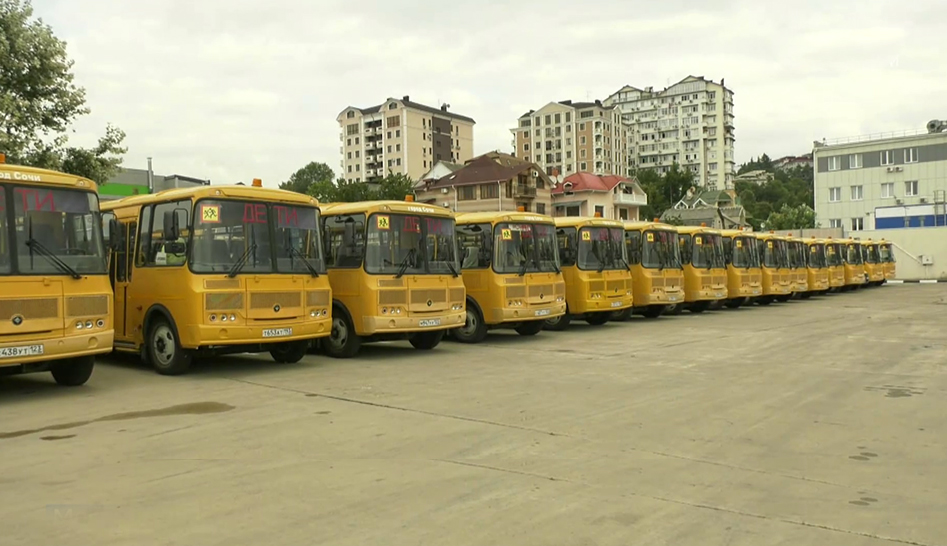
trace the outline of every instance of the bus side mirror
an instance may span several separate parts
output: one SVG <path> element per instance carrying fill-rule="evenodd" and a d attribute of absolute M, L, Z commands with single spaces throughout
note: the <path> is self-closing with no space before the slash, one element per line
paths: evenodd
<path fill-rule="evenodd" d="M 113 251 L 118 251 L 124 247 L 124 232 L 120 223 L 116 218 L 110 218 L 108 223 L 109 229 L 109 249 Z"/>
<path fill-rule="evenodd" d="M 165 211 L 163 218 L 163 231 L 162 236 L 165 241 L 173 241 L 179 238 L 179 222 L 178 215 L 173 211 Z"/>

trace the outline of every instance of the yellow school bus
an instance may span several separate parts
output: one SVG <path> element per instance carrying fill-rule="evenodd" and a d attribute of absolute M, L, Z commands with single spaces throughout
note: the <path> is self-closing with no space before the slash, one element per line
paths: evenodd
<path fill-rule="evenodd" d="M 884 281 L 892 280 L 896 278 L 896 262 L 892 244 L 883 239 L 879 243 L 879 257 L 884 266 Z"/>
<path fill-rule="evenodd" d="M 808 299 L 814 293 L 824 294 L 830 290 L 830 273 L 827 261 L 825 241 L 814 237 L 804 241 L 806 252 L 806 264 L 808 291 L 801 296 Z"/>
<path fill-rule="evenodd" d="M 317 201 L 295 192 L 262 188 L 258 179 L 251 186 L 209 186 L 187 189 L 171 189 L 154 194 L 128 197 L 102 204 L 109 226 L 110 272 L 115 294 L 116 351 L 137 353 L 161 375 L 175 375 L 187 372 L 195 356 L 268 351 L 276 362 L 291 363 L 303 359 L 313 339 L 329 335 L 331 294 L 323 255 Z"/>
<path fill-rule="evenodd" d="M 322 205 L 329 278 L 333 293 L 332 334 L 321 342 L 326 353 L 338 359 L 355 356 L 363 343 L 377 341 L 407 340 L 418 350 L 429 350 L 437 346 L 447 330 L 465 325 L 465 291 L 458 254 L 454 216 L 448 209 L 415 202 L 409 198 L 404 201 L 375 201 Z"/>
<path fill-rule="evenodd" d="M 790 234 L 787 240 L 793 297 L 801 297 L 810 291 L 808 284 L 807 251 L 807 246 L 803 239 L 794 237 Z"/>
<path fill-rule="evenodd" d="M 566 313 L 559 317 L 547 319 L 545 327 L 551 330 L 564 330 L 573 318 L 580 318 L 593 326 L 606 323 L 614 313 L 633 306 L 632 278 L 623 241 L 624 228 L 620 221 L 600 218 L 574 217 L 556 217 L 555 222 L 559 255 L 566 288 Z"/>
<path fill-rule="evenodd" d="M 92 374 L 96 355 L 111 352 L 113 343 L 113 323 L 111 313 L 111 291 L 109 287 L 96 184 L 90 180 L 60 172 L 7 164 L 0 153 L 0 375 L 49 371 L 59 385 L 76 386 L 84 384 Z"/>
<path fill-rule="evenodd" d="M 879 247 L 879 243 L 870 239 L 861 243 L 865 273 L 868 285 L 875 286 L 879 286 L 885 282 L 885 273 L 884 269 L 885 265 L 881 260 Z"/>
<path fill-rule="evenodd" d="M 684 307 L 694 313 L 700 313 L 708 309 L 715 302 L 724 300 L 728 297 L 727 275 L 722 236 L 719 231 L 705 227 L 677 226 L 678 238 L 684 276 Z"/>
<path fill-rule="evenodd" d="M 787 301 L 792 296 L 792 289 L 791 272 L 789 266 L 788 240 L 784 237 L 775 235 L 771 232 L 756 234 L 761 261 L 762 277 L 762 290 L 763 294 L 756 302 L 762 305 L 768 305 L 774 301 Z"/>
<path fill-rule="evenodd" d="M 721 230 L 727 269 L 727 298 L 725 305 L 730 308 L 737 308 L 752 301 L 762 295 L 762 276 L 759 251 L 756 237 L 751 233 L 740 230 Z"/>
<path fill-rule="evenodd" d="M 656 222 L 624 222 L 624 239 L 626 252 L 632 273 L 633 308 L 628 308 L 612 316 L 614 320 L 625 320 L 635 313 L 639 313 L 648 318 L 657 318 L 670 307 L 684 302 L 683 288 L 684 282 L 679 246 L 677 242 L 677 233 L 672 225 Z"/>
<path fill-rule="evenodd" d="M 521 335 L 533 336 L 543 329 L 545 320 L 562 316 L 566 310 L 565 285 L 559 263 L 555 223 L 552 217 L 528 212 L 477 212 L 456 215 L 456 232 L 462 260 L 461 267 L 466 293 L 466 323 L 450 332 L 456 340 L 467 343 L 476 343 L 484 339 L 489 328 L 512 328 Z"/>
<path fill-rule="evenodd" d="M 845 249 L 843 244 L 839 240 L 828 237 L 825 241 L 826 262 L 829 273 L 830 291 L 835 292 L 842 290 L 845 285 L 845 274 L 844 259 Z"/>
<path fill-rule="evenodd" d="M 842 240 L 843 253 L 842 254 L 844 267 L 845 283 L 845 289 L 849 290 L 853 290 L 863 286 L 866 282 L 865 275 L 865 270 L 860 242 L 852 239 Z"/>

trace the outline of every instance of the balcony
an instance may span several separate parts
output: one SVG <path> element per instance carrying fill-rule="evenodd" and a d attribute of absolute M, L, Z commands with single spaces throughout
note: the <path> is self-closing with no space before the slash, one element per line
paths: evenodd
<path fill-rule="evenodd" d="M 644 206 L 648 204 L 646 195 L 642 195 L 631 193 L 618 192 L 618 193 L 613 194 L 613 202 L 617 205 L 627 205 Z"/>
<path fill-rule="evenodd" d="M 513 193 L 515 198 L 534 198 L 538 190 L 534 187 L 523 184 L 517 184 L 514 186 Z"/>

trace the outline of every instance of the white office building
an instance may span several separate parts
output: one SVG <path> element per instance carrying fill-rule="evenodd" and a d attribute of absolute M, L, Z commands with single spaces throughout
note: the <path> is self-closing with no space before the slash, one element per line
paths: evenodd
<path fill-rule="evenodd" d="M 866 230 L 937 226 L 947 226 L 947 121 L 930 121 L 925 130 L 894 134 L 869 135 L 832 141 L 814 142 L 814 190 L 817 221 L 822 227 L 841 227 L 847 235 Z"/>

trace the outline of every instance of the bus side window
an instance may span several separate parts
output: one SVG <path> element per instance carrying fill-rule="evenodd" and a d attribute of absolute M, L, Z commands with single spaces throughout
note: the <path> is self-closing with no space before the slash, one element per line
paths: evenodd
<path fill-rule="evenodd" d="M 572 266 L 576 264 L 577 255 L 576 238 L 576 228 L 568 227 L 570 228 L 558 228 L 556 233 L 558 242 L 561 266 Z"/>
<path fill-rule="evenodd" d="M 490 224 L 468 224 L 456 226 L 457 241 L 462 259 L 462 269 L 481 269 L 490 267 L 492 255 L 492 229 Z"/>
<path fill-rule="evenodd" d="M 365 227 L 365 215 L 361 214 L 351 215 L 326 216 L 323 221 L 325 236 L 326 261 L 327 267 L 348 268 L 357 268 L 361 267 L 365 249 L 364 233 Z"/>
<path fill-rule="evenodd" d="M 126 273 L 128 281 L 132 280 L 132 276 L 136 246 L 137 234 L 137 222 L 132 222 L 126 226 L 127 230 L 127 262 Z"/>
<path fill-rule="evenodd" d="M 138 251 L 136 254 L 135 263 L 137 267 L 143 267 L 146 261 L 146 257 L 151 251 L 152 212 L 153 206 L 143 206 L 141 210 L 141 221 L 139 227 L 138 238 L 140 242 L 138 246 Z"/>
<path fill-rule="evenodd" d="M 641 264 L 641 232 L 635 231 L 625 231 L 625 241 L 629 265 Z"/>
<path fill-rule="evenodd" d="M 732 263 L 732 251 L 733 239 L 729 237 L 722 237 L 724 252 L 725 263 L 729 264 Z"/>

